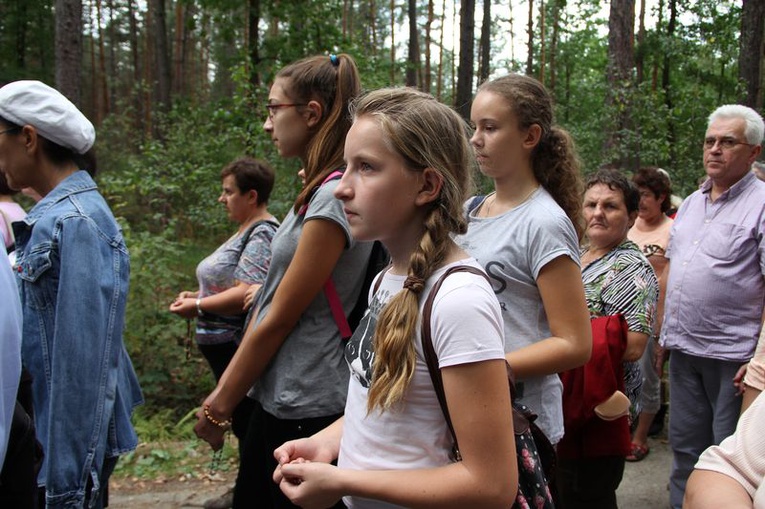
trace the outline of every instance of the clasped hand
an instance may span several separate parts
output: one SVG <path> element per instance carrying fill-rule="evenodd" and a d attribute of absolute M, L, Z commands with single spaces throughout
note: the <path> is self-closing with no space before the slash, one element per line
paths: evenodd
<path fill-rule="evenodd" d="M 328 463 L 333 460 L 332 454 L 325 450 L 311 438 L 305 438 L 288 442 L 275 450 L 274 455 L 278 465 L 273 475 L 274 482 L 278 483 L 283 493 L 295 504 L 305 509 L 322 509 L 333 506 L 341 498 L 342 494 L 337 483 L 338 468 Z"/>

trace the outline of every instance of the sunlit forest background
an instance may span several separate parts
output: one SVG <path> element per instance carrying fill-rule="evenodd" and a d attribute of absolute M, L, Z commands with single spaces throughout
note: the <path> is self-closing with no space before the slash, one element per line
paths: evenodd
<path fill-rule="evenodd" d="M 212 380 L 200 355 L 191 349 L 191 359 L 186 360 L 186 323 L 166 311 L 171 298 L 181 289 L 195 288 L 194 266 L 235 229 L 216 200 L 220 188 L 219 171 L 229 160 L 246 153 L 267 160 L 277 169 L 277 186 L 269 208 L 280 218 L 296 196 L 298 161 L 281 161 L 262 130 L 269 84 L 278 68 L 303 56 L 344 52 L 356 58 L 366 89 L 404 84 L 428 91 L 467 116 L 474 91 L 483 80 L 509 72 L 526 73 L 544 82 L 556 100 L 557 121 L 574 135 L 585 173 L 609 163 L 629 172 L 641 166 L 658 165 L 670 171 L 676 195 L 690 194 L 703 174 L 700 149 L 708 115 L 718 104 L 743 103 L 763 111 L 765 4 L 762 0 L 482 0 L 388 0 L 3 0 L 0 4 L 0 84 L 19 79 L 40 79 L 64 91 L 98 127 L 99 185 L 124 228 L 132 257 L 132 277 L 126 338 L 147 398 L 143 413 L 167 412 L 177 417 L 187 414 L 211 388 Z"/>

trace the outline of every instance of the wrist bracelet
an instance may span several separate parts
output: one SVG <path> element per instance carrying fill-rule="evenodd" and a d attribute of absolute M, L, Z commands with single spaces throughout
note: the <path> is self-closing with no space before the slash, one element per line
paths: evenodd
<path fill-rule="evenodd" d="M 196 300 L 196 304 L 197 316 L 199 317 L 204 316 L 204 313 L 201 308 L 201 298 L 198 297 Z"/>
<path fill-rule="evenodd" d="M 220 428 L 227 429 L 231 426 L 232 422 L 231 418 L 226 419 L 222 421 L 218 420 L 211 415 L 209 405 L 205 405 L 203 408 L 203 413 L 206 419 L 211 423 L 216 426 Z"/>

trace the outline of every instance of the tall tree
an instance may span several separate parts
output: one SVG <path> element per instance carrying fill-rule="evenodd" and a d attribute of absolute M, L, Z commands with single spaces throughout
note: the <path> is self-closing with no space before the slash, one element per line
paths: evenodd
<path fill-rule="evenodd" d="M 82 42 L 83 22 L 82 0 L 56 0 L 55 7 L 55 78 L 56 88 L 76 105 L 81 107 L 81 73 L 83 50 Z"/>
<path fill-rule="evenodd" d="M 527 51 L 526 74 L 530 76 L 534 75 L 533 74 L 533 28 L 533 21 L 534 15 L 533 4 L 533 0 L 529 0 L 529 10 L 527 28 L 528 39 L 527 46 Z"/>
<path fill-rule="evenodd" d="M 406 85 L 412 87 L 417 87 L 417 83 L 418 71 L 420 67 L 420 56 L 417 19 L 417 0 L 408 0 L 409 35 L 407 63 L 406 70 Z"/>
<path fill-rule="evenodd" d="M 171 71 L 168 41 L 166 14 L 165 4 L 164 0 L 150 0 L 148 4 L 152 22 L 151 27 L 152 38 L 154 43 L 153 47 L 154 65 L 156 71 L 155 94 L 156 102 L 160 111 L 169 109 L 170 105 L 171 79 Z"/>
<path fill-rule="evenodd" d="M 431 65 L 432 26 L 434 19 L 434 0 L 428 0 L 428 15 L 426 24 L 425 39 L 425 54 L 424 75 L 422 81 L 422 90 L 430 94 L 432 77 L 431 76 L 432 72 Z"/>
<path fill-rule="evenodd" d="M 248 32 L 249 80 L 252 85 L 256 87 L 260 84 L 260 54 L 259 26 L 261 14 L 261 7 L 260 0 L 248 0 Z"/>
<path fill-rule="evenodd" d="M 744 82 L 746 89 L 744 104 L 753 108 L 761 110 L 763 106 L 763 91 L 762 87 L 763 77 L 763 60 L 765 60 L 765 0 L 743 0 L 741 16 L 741 32 L 739 58 L 739 78 Z"/>
<path fill-rule="evenodd" d="M 644 78 L 644 66 L 646 47 L 645 49 L 646 33 L 645 25 L 646 5 L 646 0 L 640 0 L 639 19 L 637 40 L 636 63 L 636 82 L 639 84 L 643 82 Z"/>
<path fill-rule="evenodd" d="M 475 0 L 462 0 L 460 3 L 460 50 L 459 63 L 455 101 L 455 108 L 465 119 L 469 118 L 473 91 L 474 61 L 474 52 L 475 6 Z"/>
<path fill-rule="evenodd" d="M 550 78 L 548 87 L 551 93 L 554 93 L 556 85 L 557 74 L 556 63 L 557 51 L 559 39 L 560 25 L 560 16 L 562 8 L 565 4 L 565 0 L 553 0 L 552 7 L 552 30 L 549 57 Z"/>
<path fill-rule="evenodd" d="M 491 11 L 491 6 L 492 0 L 483 0 L 483 16 L 479 49 L 480 56 L 479 83 L 482 83 L 487 80 L 490 74 L 491 44 L 491 26 L 492 22 Z"/>
<path fill-rule="evenodd" d="M 629 98 L 633 88 L 632 71 L 634 67 L 633 39 L 635 8 L 635 0 L 611 0 L 609 19 L 608 48 L 608 60 L 606 74 L 608 89 L 606 101 L 611 112 L 609 116 L 605 146 L 606 150 L 612 153 L 612 162 L 621 165 L 627 164 L 626 152 L 624 133 L 630 126 L 630 115 Z"/>
<path fill-rule="evenodd" d="M 668 0 L 669 12 L 669 18 L 667 28 L 667 40 L 670 42 L 664 46 L 664 58 L 661 84 L 664 95 L 666 109 L 669 114 L 667 121 L 667 141 L 669 148 L 669 166 L 674 169 L 677 165 L 676 130 L 675 122 L 673 118 L 674 112 L 674 104 L 670 79 L 670 69 L 673 62 L 670 56 L 672 53 L 671 42 L 675 34 L 677 19 L 677 0 Z"/>

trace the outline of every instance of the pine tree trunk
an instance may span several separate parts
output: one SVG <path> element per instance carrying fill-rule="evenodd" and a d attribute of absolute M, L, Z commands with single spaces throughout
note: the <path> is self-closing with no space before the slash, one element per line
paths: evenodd
<path fill-rule="evenodd" d="M 167 32 L 166 14 L 165 5 L 163 0 L 149 0 L 149 9 L 152 21 L 151 30 L 154 43 L 154 66 L 156 70 L 155 95 L 155 99 L 157 106 L 160 111 L 167 111 L 170 106 L 171 78 L 171 72 Z"/>
<path fill-rule="evenodd" d="M 662 89 L 664 93 L 666 107 L 668 112 L 667 125 L 667 141 L 669 145 L 669 167 L 674 168 L 677 160 L 676 145 L 676 131 L 675 124 L 672 117 L 673 115 L 674 104 L 671 92 L 670 71 L 671 62 L 670 57 L 670 52 L 666 51 L 664 57 L 662 76 Z M 676 0 L 669 0 L 669 20 L 667 30 L 667 39 L 671 41 L 674 36 L 676 26 L 677 12 Z"/>
<path fill-rule="evenodd" d="M 406 70 L 406 85 L 410 87 L 418 87 L 417 79 L 420 64 L 420 57 L 418 37 L 417 14 L 417 0 L 408 0 L 409 35 L 408 48 L 408 54 Z"/>
<path fill-rule="evenodd" d="M 491 6 L 492 0 L 483 0 L 483 16 L 480 43 L 480 56 L 479 83 L 482 83 L 488 79 L 490 74 L 491 44 L 491 26 L 492 22 L 491 11 Z"/>
<path fill-rule="evenodd" d="M 135 123 L 138 133 L 144 133 L 144 122 L 143 113 L 144 107 L 141 90 L 142 79 L 141 62 L 139 50 L 139 37 L 137 25 L 136 14 L 132 0 L 127 0 L 128 15 L 129 21 L 129 39 L 131 56 L 133 67 L 133 82 L 130 93 L 133 98 L 133 103 L 135 110 Z"/>
<path fill-rule="evenodd" d="M 743 0 L 741 19 L 741 32 L 739 58 L 739 77 L 744 83 L 746 87 L 746 92 L 743 103 L 757 110 L 761 110 L 763 106 L 763 92 L 762 88 L 763 72 L 762 64 L 765 59 L 765 0 Z"/>
<path fill-rule="evenodd" d="M 469 119 L 473 90 L 474 62 L 475 49 L 474 51 L 475 7 L 475 0 L 462 0 L 460 3 L 460 52 L 456 94 L 455 99 L 455 108 L 465 119 Z"/>
<path fill-rule="evenodd" d="M 82 40 L 82 0 L 55 0 L 55 84 L 57 89 L 77 106 L 81 107 L 81 73 L 83 49 Z"/>
<path fill-rule="evenodd" d="M 248 19 L 248 37 L 249 59 L 250 68 L 249 79 L 250 83 L 255 87 L 259 86 L 261 82 L 260 77 L 259 35 L 259 31 L 258 27 L 260 19 L 260 8 L 261 10 L 260 0 L 248 0 Z"/>
<path fill-rule="evenodd" d="M 646 0 L 640 0 L 639 23 L 637 41 L 636 64 L 636 81 L 638 85 L 644 81 L 644 70 L 645 50 L 646 52 L 645 43 L 646 33 L 645 24 L 646 4 Z"/>
<path fill-rule="evenodd" d="M 446 16 L 446 0 L 442 0 L 442 7 L 440 23 L 439 48 L 439 60 L 437 73 L 436 96 L 440 101 L 442 99 L 443 85 L 443 72 L 444 36 L 444 27 Z"/>
<path fill-rule="evenodd" d="M 396 51 L 395 50 L 395 34 L 396 30 L 395 17 L 395 0 L 390 0 L 390 12 L 391 34 L 390 62 L 390 86 L 395 84 Z"/>
<path fill-rule="evenodd" d="M 606 100 L 610 113 L 607 128 L 607 136 L 605 142 L 605 150 L 611 154 L 611 162 L 621 167 L 625 166 L 628 162 L 627 151 L 623 132 L 630 127 L 630 110 L 629 99 L 632 88 L 632 70 L 634 66 L 633 36 L 634 28 L 634 0 L 611 0 L 609 20 L 607 77 L 608 91 Z"/>
<path fill-rule="evenodd" d="M 546 36 L 545 38 L 546 20 L 545 5 L 544 0 L 540 0 L 540 52 L 539 75 L 539 81 L 544 84 L 545 82 L 546 51 Z"/>
<path fill-rule="evenodd" d="M 556 66 L 557 48 L 559 40 L 560 18 L 561 7 L 562 0 L 553 0 L 553 21 L 551 41 L 549 56 L 549 60 L 550 78 L 548 87 L 551 94 L 554 94 L 556 83 L 557 73 Z"/>
<path fill-rule="evenodd" d="M 526 73 L 529 77 L 533 75 L 533 7 L 533 0 L 529 0 L 529 9 L 527 29 L 528 36 L 527 49 L 527 54 Z"/>
<path fill-rule="evenodd" d="M 109 96 L 107 82 L 107 77 L 105 59 L 104 33 L 101 21 L 102 17 L 101 0 L 96 0 L 97 24 L 99 43 L 99 62 L 100 84 L 100 90 L 102 97 L 102 109 L 99 113 L 98 118 L 98 123 L 109 114 L 110 110 Z"/>
<path fill-rule="evenodd" d="M 434 5 L 433 0 L 428 0 L 428 15 L 426 24 L 425 39 L 425 51 L 424 74 L 421 82 L 423 91 L 430 93 L 431 89 L 432 76 L 431 61 L 431 53 L 432 35 L 431 30 L 434 19 Z"/>

